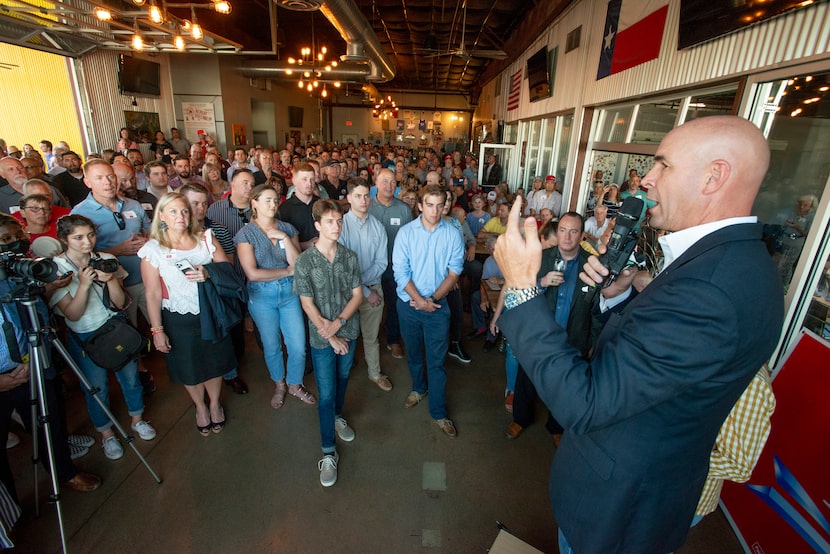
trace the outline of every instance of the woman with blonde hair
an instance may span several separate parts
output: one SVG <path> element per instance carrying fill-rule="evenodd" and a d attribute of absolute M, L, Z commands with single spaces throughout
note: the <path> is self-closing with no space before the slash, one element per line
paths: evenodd
<path fill-rule="evenodd" d="M 226 180 L 222 179 L 221 167 L 211 163 L 205 163 L 202 168 L 202 179 L 210 191 L 212 201 L 219 201 L 225 193 L 230 189 L 230 185 Z"/>
<path fill-rule="evenodd" d="M 204 266 L 213 262 L 227 262 L 228 258 L 209 229 L 203 231 L 192 215 L 190 205 L 183 195 L 173 192 L 163 195 L 157 204 L 150 232 L 150 240 L 137 252 L 141 260 L 141 272 L 146 291 L 146 298 L 153 342 L 156 349 L 166 354 L 167 363 L 170 380 L 184 385 L 196 408 L 196 423 L 198 431 L 204 436 L 221 432 L 226 422 L 226 417 L 220 402 L 222 376 L 237 365 L 229 334 L 217 341 L 202 340 L 198 283 L 208 279 L 208 271 Z M 206 394 L 210 402 L 205 403 Z"/>

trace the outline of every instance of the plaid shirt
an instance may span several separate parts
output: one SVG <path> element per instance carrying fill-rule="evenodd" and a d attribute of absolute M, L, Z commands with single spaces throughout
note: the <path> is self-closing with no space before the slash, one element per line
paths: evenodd
<path fill-rule="evenodd" d="M 762 451 L 770 432 L 770 419 L 775 407 L 775 399 L 770 384 L 770 369 L 764 364 L 738 400 L 721 427 L 710 457 L 709 471 L 695 515 L 703 516 L 716 509 L 724 479 L 742 483 L 748 481 Z"/>

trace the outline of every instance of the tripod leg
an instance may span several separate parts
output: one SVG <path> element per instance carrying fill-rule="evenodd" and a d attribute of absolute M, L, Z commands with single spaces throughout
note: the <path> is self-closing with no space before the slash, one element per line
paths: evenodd
<path fill-rule="evenodd" d="M 39 427 L 38 415 L 39 409 L 38 404 L 40 396 L 38 392 L 38 386 L 37 379 L 34 378 L 35 372 L 30 370 L 30 378 L 29 382 L 30 388 L 30 410 L 31 426 L 33 438 L 32 445 L 33 483 L 35 506 L 35 516 L 40 517 L 39 486 L 38 471 L 39 455 L 39 442 L 37 439 L 37 435 Z"/>
<path fill-rule="evenodd" d="M 115 428 L 125 440 L 159 485 L 162 481 L 137 448 L 134 443 L 134 437 L 128 435 L 126 431 L 123 427 L 116 419 L 109 408 L 99 396 L 99 390 L 93 387 L 64 346 L 56 337 L 52 337 L 51 342 L 61 355 L 78 378 L 81 383 L 93 397 L 112 423 Z"/>

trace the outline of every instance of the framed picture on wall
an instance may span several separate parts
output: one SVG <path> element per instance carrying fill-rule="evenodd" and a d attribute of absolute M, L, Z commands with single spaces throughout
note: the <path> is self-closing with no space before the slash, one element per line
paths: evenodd
<path fill-rule="evenodd" d="M 298 129 L 292 129 L 290 132 L 290 136 L 292 141 L 295 146 L 300 146 L 302 143 L 302 131 Z"/>
<path fill-rule="evenodd" d="M 143 142 L 147 143 L 153 141 L 156 133 L 161 130 L 159 119 L 159 115 L 155 113 L 132 111 L 124 111 L 125 125 L 130 133 L 130 137 L 139 142 Z"/>
<path fill-rule="evenodd" d="M 246 129 L 245 125 L 239 124 L 232 124 L 232 138 L 234 146 L 242 146 L 247 145 Z"/>

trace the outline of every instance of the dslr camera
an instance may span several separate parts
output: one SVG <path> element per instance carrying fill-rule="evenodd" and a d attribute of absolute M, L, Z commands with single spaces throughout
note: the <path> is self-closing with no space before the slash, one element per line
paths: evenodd
<path fill-rule="evenodd" d="M 34 259 L 25 257 L 24 255 L 10 252 L 4 252 L 0 254 L 0 279 L 5 279 L 10 278 L 16 281 L 23 282 L 31 282 L 48 283 L 53 281 L 58 277 L 57 266 L 51 259 L 45 258 Z"/>
<path fill-rule="evenodd" d="M 101 271 L 105 273 L 114 273 L 118 271 L 119 263 L 117 259 L 111 258 L 103 258 L 99 256 L 90 259 L 87 265 L 93 269 Z"/>

